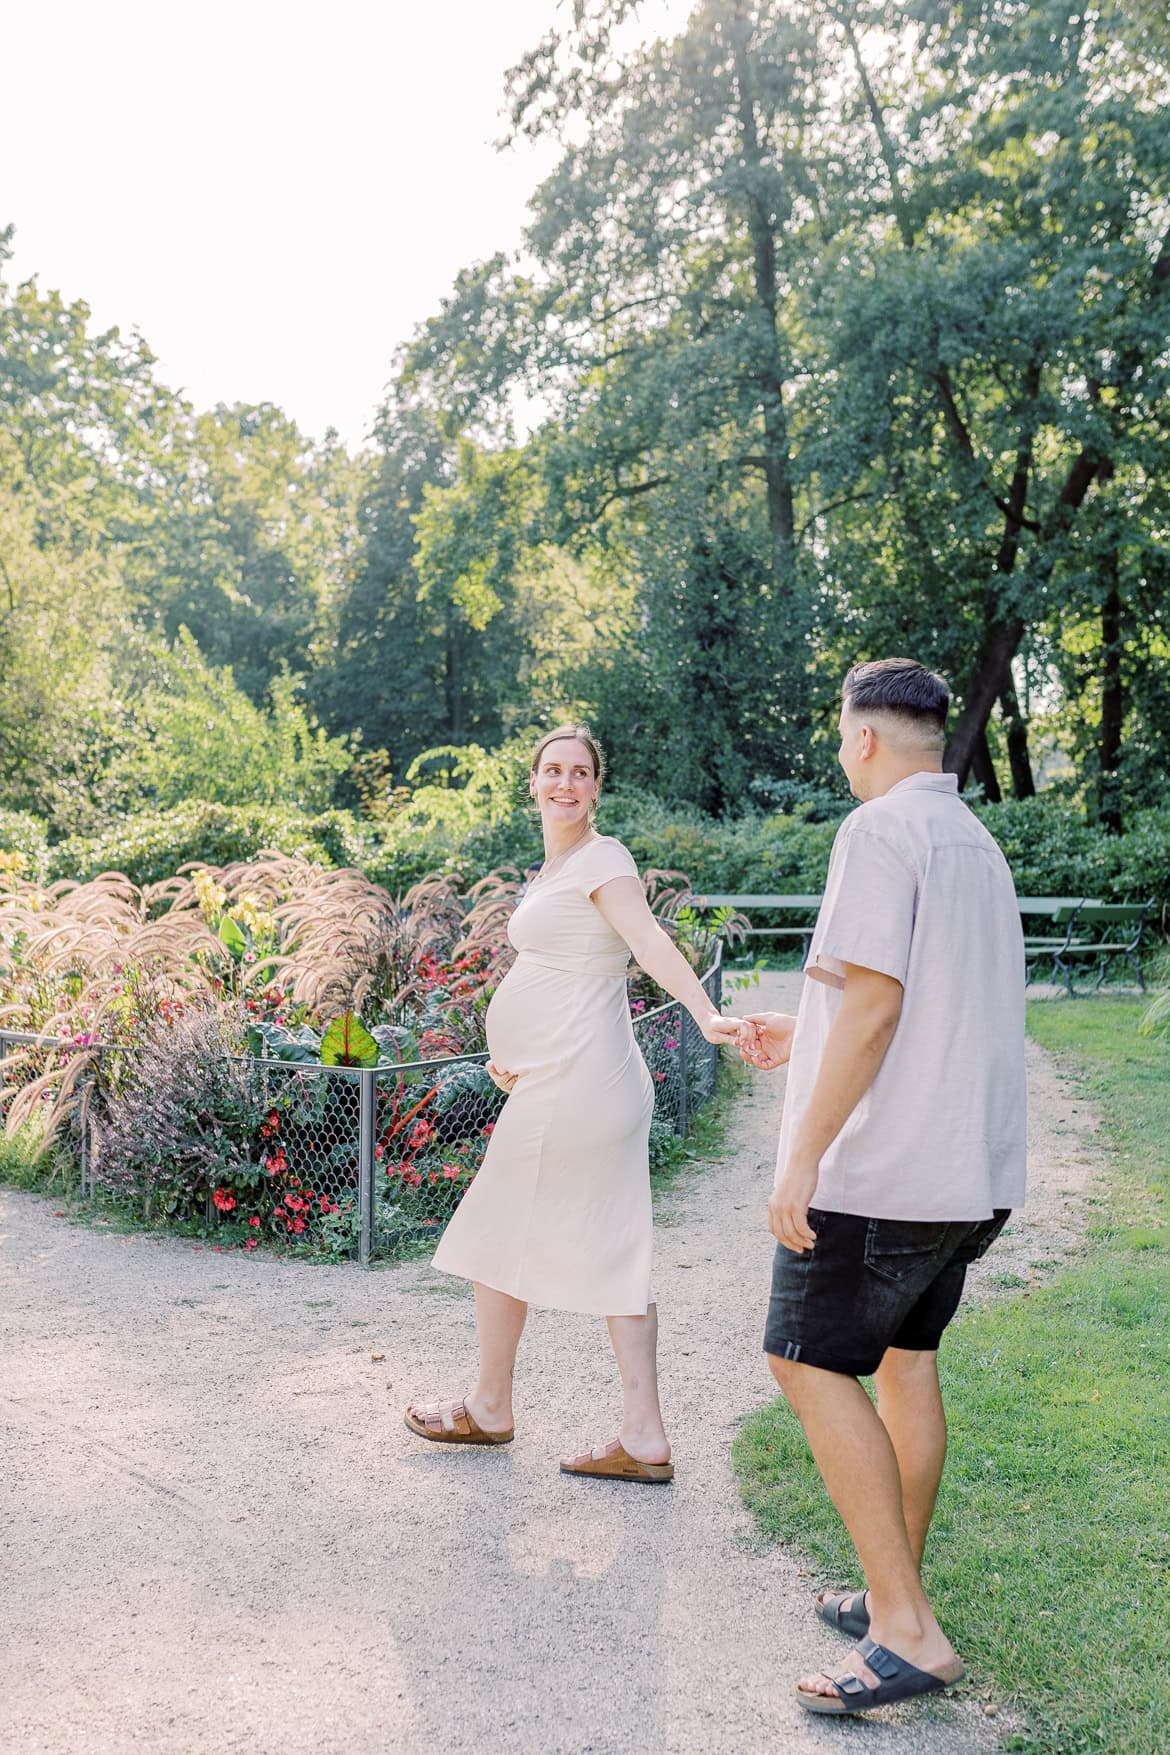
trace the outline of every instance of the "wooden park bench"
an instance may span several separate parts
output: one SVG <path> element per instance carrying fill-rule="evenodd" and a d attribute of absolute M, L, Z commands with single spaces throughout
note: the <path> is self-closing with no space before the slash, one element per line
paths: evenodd
<path fill-rule="evenodd" d="M 751 936 L 801 941 L 801 965 L 803 969 L 815 924 L 815 916 L 822 899 L 820 894 L 704 894 L 691 894 L 687 899 L 691 906 L 701 910 L 730 907 L 744 915 L 748 922 L 747 931 Z M 753 916 L 762 913 L 798 913 L 813 916 L 800 924 L 756 925 Z"/>
<path fill-rule="evenodd" d="M 1104 903 L 1094 898 L 1048 897 L 1019 897 L 1018 904 L 1022 920 L 1042 916 L 1048 923 L 1048 931 L 1031 932 L 1025 927 L 1025 982 L 1033 981 L 1037 967 L 1051 958 L 1053 980 L 1063 980 L 1070 997 L 1075 997 L 1072 963 L 1096 961 L 1098 967 L 1093 992 L 1101 986 L 1110 963 L 1120 957 L 1126 959 L 1136 974 L 1140 989 L 1146 990 L 1138 952 L 1146 921 L 1155 905 L 1153 900 L 1143 903 Z"/>
<path fill-rule="evenodd" d="M 1098 965 L 1094 991 L 1102 985 L 1109 963 L 1120 957 L 1128 960 L 1143 991 L 1145 986 L 1138 952 L 1145 925 L 1155 902 L 1117 904 L 1080 896 L 1020 897 L 1016 900 L 1025 934 L 1025 984 L 1033 982 L 1037 967 L 1051 961 L 1053 981 L 1063 981 L 1071 998 L 1075 996 L 1072 964 L 1095 960 Z M 751 936 L 801 942 L 801 967 L 806 962 L 821 894 L 734 894 L 694 893 L 687 900 L 700 911 L 730 906 L 746 916 Z M 806 917 L 798 923 L 759 925 L 754 918 L 760 914 L 798 913 Z"/>

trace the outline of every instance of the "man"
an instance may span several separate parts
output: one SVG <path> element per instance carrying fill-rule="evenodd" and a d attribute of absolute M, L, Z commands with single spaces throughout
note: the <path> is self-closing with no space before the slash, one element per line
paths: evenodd
<path fill-rule="evenodd" d="M 919 1570 L 944 1462 L 946 1428 L 937 1372 L 939 1338 L 959 1304 L 967 1266 L 987 1249 L 1025 1192 L 1025 1113 L 1022 937 L 1011 875 L 997 844 L 958 797 L 956 778 L 941 771 L 949 693 L 943 680 L 909 659 L 888 659 L 854 667 L 843 683 L 839 759 L 859 805 L 837 833 L 797 1017 L 757 1013 L 742 1041 L 745 1058 L 764 1068 L 791 1062 L 768 1222 L 778 1241 L 765 1343 L 770 1368 L 801 1421 L 821 1475 L 856 1547 L 868 1589 L 816 1599 L 820 1617 L 859 1640 L 842 1674 L 802 1677 L 797 1698 L 811 1712 L 848 1713 L 946 1688 L 964 1673 L 924 1594 Z M 876 1411 L 858 1378 L 874 1374 Z"/>

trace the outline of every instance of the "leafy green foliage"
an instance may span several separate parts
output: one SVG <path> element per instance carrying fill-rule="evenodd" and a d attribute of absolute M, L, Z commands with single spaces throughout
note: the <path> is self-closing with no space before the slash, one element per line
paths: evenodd
<path fill-rule="evenodd" d="M 466 774 L 408 776 L 426 750 L 479 751 L 486 766 L 529 726 L 585 713 L 611 748 L 619 786 L 719 820 L 810 803 L 809 823 L 831 819 L 832 724 L 841 674 L 856 659 L 907 649 L 943 669 L 958 691 L 949 763 L 995 798 L 1052 779 L 1110 831 L 1158 803 L 1170 753 L 1170 595 L 1166 562 L 1170 145 L 1163 114 L 1170 50 L 1158 5 L 1078 10 L 1059 0 L 924 0 L 909 8 L 799 0 L 703 0 L 673 40 L 626 47 L 627 0 L 586 0 L 565 12 L 507 79 L 511 132 L 557 142 L 555 168 L 534 195 L 523 253 L 469 267 L 400 360 L 368 452 L 310 442 L 270 404 L 196 411 L 159 381 L 150 350 L 33 283 L 0 286 L 0 805 L 39 817 L 54 840 L 102 836 L 121 819 L 195 799 L 321 811 L 360 800 L 381 823 L 378 873 L 413 872 L 411 794 L 450 819 L 422 823 L 422 839 L 453 843 Z M 511 820 L 495 801 L 488 837 Z"/>
<path fill-rule="evenodd" d="M 339 1067 L 373 1067 L 379 1061 L 379 1045 L 358 1017 L 349 1010 L 328 1022 L 321 1040 L 320 1055 L 322 1065 Z"/>
<path fill-rule="evenodd" d="M 131 816 L 96 835 L 67 837 L 49 850 L 50 875 L 86 881 L 104 871 L 122 871 L 138 884 L 160 882 L 194 860 L 218 867 L 252 857 L 264 848 L 327 865 L 361 864 L 372 839 L 351 814 L 332 810 L 313 817 L 282 806 L 236 806 L 191 800 L 162 811 L 147 811 Z"/>

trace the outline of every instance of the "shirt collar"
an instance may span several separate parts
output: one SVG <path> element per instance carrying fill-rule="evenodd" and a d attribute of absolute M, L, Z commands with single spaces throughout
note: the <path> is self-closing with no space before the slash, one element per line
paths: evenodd
<path fill-rule="evenodd" d="M 885 796 L 890 796 L 895 793 L 912 790 L 922 790 L 953 794 L 958 793 L 958 776 L 952 773 L 923 770 L 913 773 L 891 787 Z"/>

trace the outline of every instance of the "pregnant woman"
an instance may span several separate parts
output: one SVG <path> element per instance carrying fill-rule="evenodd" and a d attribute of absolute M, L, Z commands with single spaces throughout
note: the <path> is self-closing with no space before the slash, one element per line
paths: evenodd
<path fill-rule="evenodd" d="M 434 1259 L 435 1268 L 474 1281 L 480 1358 L 477 1387 L 461 1401 L 410 1405 L 405 1422 L 419 1436 L 436 1442 L 495 1445 L 513 1440 L 512 1371 L 529 1304 L 606 1316 L 623 1386 L 623 1417 L 617 1439 L 560 1463 L 565 1472 L 655 1483 L 672 1479 L 673 1467 L 658 1400 L 656 1365 L 657 1315 L 651 1296 L 652 1218 L 647 1149 L 654 1089 L 632 1032 L 625 984 L 630 953 L 666 992 L 686 1006 L 708 1042 L 733 1041 L 738 1021 L 717 1014 L 699 980 L 649 910 L 633 859 L 621 843 L 594 831 L 593 819 L 604 771 L 600 748 L 585 726 L 565 726 L 541 739 L 531 764 L 530 791 L 541 812 L 546 859 L 508 924 L 517 960 L 492 999 L 486 1018 L 491 1077 L 509 1094 L 482 1166 L 447 1228 Z"/>

